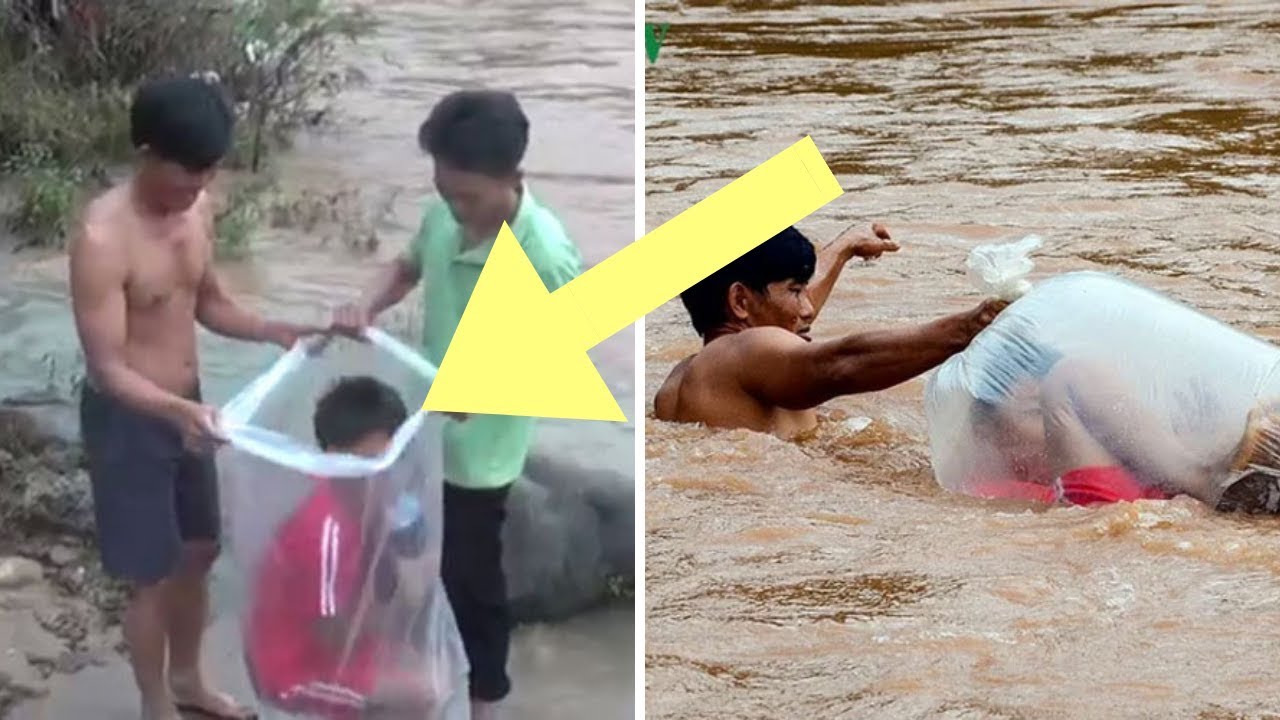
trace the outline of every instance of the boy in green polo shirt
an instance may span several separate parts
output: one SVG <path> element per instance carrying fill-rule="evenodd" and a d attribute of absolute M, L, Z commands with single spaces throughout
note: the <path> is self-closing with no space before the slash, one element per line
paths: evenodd
<path fill-rule="evenodd" d="M 358 304 L 343 307 L 334 314 L 333 329 L 350 334 L 364 330 L 381 312 L 402 299 L 424 279 L 424 353 L 435 365 L 441 363 L 502 223 L 506 221 L 550 292 L 557 289 L 581 273 L 581 257 L 557 218 L 527 190 L 520 167 L 527 145 L 529 124 L 516 98 L 508 92 L 460 91 L 443 98 L 419 129 L 419 145 L 433 158 L 435 186 L 441 198 L 427 203 L 420 229 L 410 248 L 387 268 Z M 501 534 L 508 488 L 521 473 L 533 438 L 535 418 L 503 416 L 457 416 L 447 421 L 444 433 L 445 452 L 444 531 L 441 571 L 471 665 L 472 717 L 478 720 L 494 717 L 497 703 L 511 690 L 506 670 L 510 625 L 502 563 Z"/>

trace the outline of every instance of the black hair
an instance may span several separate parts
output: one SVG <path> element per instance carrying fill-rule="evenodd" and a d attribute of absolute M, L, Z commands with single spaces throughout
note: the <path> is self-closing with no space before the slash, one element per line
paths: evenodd
<path fill-rule="evenodd" d="M 484 90 L 463 90 L 448 95 L 435 106 L 420 127 L 418 137 L 420 147 L 435 158 L 461 170 L 496 177 L 505 177 L 517 172 L 528 144 L 529 122 L 515 96 L 508 92 Z"/>
<path fill-rule="evenodd" d="M 398 394 L 391 388 L 377 379 L 366 376 L 348 376 L 338 380 L 318 402 L 313 419 L 316 440 L 322 450 L 351 447 L 373 432 L 383 432 L 393 435 L 407 417 L 406 407 Z"/>
<path fill-rule="evenodd" d="M 680 297 L 690 317 L 695 330 L 701 337 L 728 320 L 727 311 L 728 291 L 736 281 L 757 292 L 764 292 L 770 284 L 782 281 L 795 281 L 807 284 L 815 272 L 816 254 L 813 244 L 796 227 L 788 227 L 688 289 Z"/>
<path fill-rule="evenodd" d="M 972 392 L 977 401 L 991 405 L 997 405 L 1003 402 L 1018 383 L 1025 379 L 1042 380 L 1064 356 L 1061 352 L 1039 341 L 1026 338 L 1023 333 L 1009 333 L 1010 327 L 1001 327 L 994 336 L 995 342 L 983 349 L 983 356 L 986 361 L 981 371 L 976 373 Z"/>
<path fill-rule="evenodd" d="M 183 77 L 149 82 L 140 87 L 134 97 L 130 113 L 132 143 L 136 147 L 145 146 L 163 160 L 174 162 L 193 172 L 203 171 L 213 166 L 227 154 L 232 143 L 235 120 L 231 106 L 220 87 L 201 78 Z"/>
<path fill-rule="evenodd" d="M 1057 363 L 1064 357 L 1063 353 L 1037 340 L 1028 339 L 1032 328 L 1013 316 L 1004 318 L 1010 325 L 990 330 L 993 340 L 982 349 L 982 367 L 974 373 L 972 389 L 973 401 L 970 413 L 970 422 L 976 426 L 989 424 L 998 417 L 998 410 L 1008 399 L 1015 386 L 1025 380 L 1043 380 Z"/>

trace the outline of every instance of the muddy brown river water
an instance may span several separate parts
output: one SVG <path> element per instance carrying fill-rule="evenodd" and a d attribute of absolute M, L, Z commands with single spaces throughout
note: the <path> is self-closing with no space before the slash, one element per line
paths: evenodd
<path fill-rule="evenodd" d="M 920 382 L 833 403 L 815 436 L 793 444 L 750 433 L 714 431 L 653 421 L 652 394 L 673 364 L 699 346 L 680 305 L 673 301 L 648 318 L 646 332 L 647 479 L 646 690 L 648 716 L 666 718 L 1280 718 L 1273 671 L 1280 648 L 1280 522 L 1219 516 L 1189 501 L 1034 511 L 948 495 L 931 479 Z M 814 330 L 819 338 L 888 324 L 918 322 L 977 301 L 964 276 L 964 256 L 977 243 L 1043 236 L 1036 275 L 1079 269 L 1112 271 L 1163 291 L 1249 332 L 1280 340 L 1276 271 L 1280 264 L 1280 6 L 1273 2 L 714 2 L 648 3 L 646 21 L 672 23 L 662 54 L 646 71 L 646 225 L 655 227 L 808 133 L 812 135 L 848 193 L 799 225 L 820 243 L 851 223 L 886 222 L 904 249 L 871 265 L 851 264 Z"/>
<path fill-rule="evenodd" d="M 344 53 L 342 60 L 360 69 L 368 80 L 339 96 L 333 129 L 301 137 L 292 152 L 279 158 L 280 188 L 292 199 L 307 191 L 324 198 L 346 190 L 360 193 L 354 204 L 378 221 L 371 226 L 354 223 L 364 237 L 371 228 L 381 240 L 374 256 L 350 250 L 340 237 L 340 225 L 264 230 L 244 261 L 225 264 L 224 271 L 240 297 L 253 306 L 307 319 L 327 318 L 329 308 L 352 298 L 368 281 L 379 263 L 402 249 L 418 223 L 422 201 L 432 193 L 429 163 L 416 146 L 417 127 L 436 100 L 460 86 L 488 85 L 516 91 L 532 123 L 531 145 L 525 165 L 530 186 L 559 214 L 591 265 L 634 239 L 634 5 L 626 0 L 519 0 L 477 5 L 456 0 L 367 2 L 382 24 L 378 34 Z M 517 714 L 526 718 L 596 717 L 611 720 L 633 717 L 634 673 L 633 612 L 613 609 L 559 624 L 523 629 L 513 652 Z M 0 257 L 0 397 L 43 385 L 50 372 L 61 383 L 77 366 L 77 347 L 66 296 L 65 260 L 60 256 L 10 255 L 7 250 Z M 539 445 L 586 465 L 633 475 L 634 424 L 544 422 Z M 275 351 L 203 336 L 202 374 L 210 400 L 221 403 L 274 358 Z M 624 331 L 591 352 L 623 409 L 634 407 L 634 337 Z M 406 337 L 417 335 L 420 317 L 416 295 L 387 315 L 384 325 Z"/>

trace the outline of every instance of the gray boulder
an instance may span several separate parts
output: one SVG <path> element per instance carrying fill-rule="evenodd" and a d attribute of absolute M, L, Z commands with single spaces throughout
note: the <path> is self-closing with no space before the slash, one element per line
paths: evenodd
<path fill-rule="evenodd" d="M 634 486 L 631 478 L 612 472 L 584 468 L 559 458 L 541 454 L 529 458 L 524 476 L 513 485 L 508 501 L 504 541 L 504 563 L 514 621 L 523 623 L 560 620 L 610 600 L 615 583 L 630 586 L 634 581 Z"/>

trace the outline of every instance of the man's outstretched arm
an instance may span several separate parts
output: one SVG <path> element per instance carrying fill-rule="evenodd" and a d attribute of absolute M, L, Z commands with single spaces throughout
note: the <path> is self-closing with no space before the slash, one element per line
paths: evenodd
<path fill-rule="evenodd" d="M 741 344 L 738 353 L 739 382 L 743 389 L 763 403 L 794 410 L 810 409 L 838 396 L 883 390 L 921 375 L 967 347 L 971 340 L 1007 305 L 1000 301 L 986 301 L 976 309 L 912 327 L 856 333 L 834 340 L 811 343 L 783 330 L 752 333 L 752 341 Z"/>

